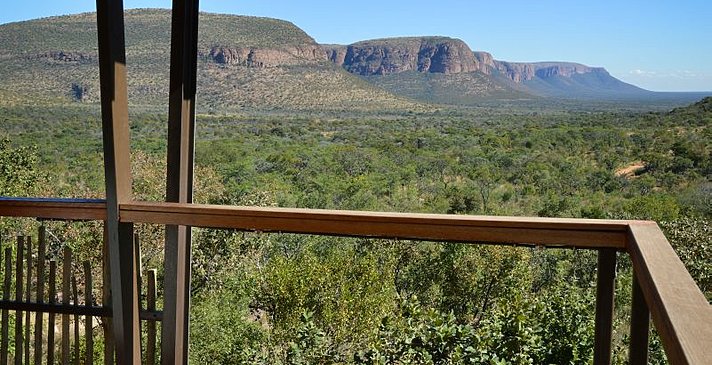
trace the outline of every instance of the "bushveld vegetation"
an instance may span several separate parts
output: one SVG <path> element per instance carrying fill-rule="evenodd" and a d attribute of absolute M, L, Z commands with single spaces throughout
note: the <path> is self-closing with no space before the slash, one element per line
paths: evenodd
<path fill-rule="evenodd" d="M 522 113 L 430 113 L 383 117 L 350 115 L 346 118 L 303 114 L 288 118 L 276 116 L 200 116 L 197 147 L 196 200 L 203 203 L 439 213 L 645 219 L 657 220 L 703 291 L 712 301 L 712 98 L 688 107 L 662 113 L 582 112 Z M 592 251 L 548 249 L 254 233 L 197 229 L 194 237 L 191 360 L 197 363 L 367 364 L 554 363 L 589 363 L 592 357 L 596 254 Z M 0 154 L 0 195 L 102 196 L 101 143 L 97 110 L 88 106 L 45 109 L 6 106 L 2 111 Z M 165 117 L 142 112 L 132 117 L 134 188 L 138 199 L 163 200 Z M 621 255 L 618 268 L 616 313 L 614 328 L 615 362 L 626 362 L 631 273 L 629 262 Z M 92 236 L 100 237 L 100 226 L 67 227 L 56 235 L 72 239 L 80 257 L 99 257 Z M 162 228 L 140 225 L 145 267 L 161 268 Z M 660 345 L 655 337 L 651 345 L 653 363 L 665 362 Z M 0 224 L 6 235 L 21 229 L 22 223 L 6 220 Z"/>

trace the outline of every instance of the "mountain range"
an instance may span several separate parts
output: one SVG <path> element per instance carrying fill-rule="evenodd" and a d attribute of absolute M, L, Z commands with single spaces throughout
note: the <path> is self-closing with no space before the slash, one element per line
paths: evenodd
<path fill-rule="evenodd" d="M 200 17 L 198 90 L 200 108 L 205 111 L 322 109 L 329 110 L 389 110 L 394 112 L 432 109 L 441 105 L 473 105 L 492 100 L 530 100 L 563 98 L 585 100 L 649 99 L 657 94 L 617 80 L 603 68 L 567 62 L 542 62 L 528 63 L 499 61 L 487 52 L 473 50 L 461 40 L 445 37 L 415 37 L 368 40 L 348 45 L 321 45 L 301 29 L 286 21 L 266 18 L 203 13 Z M 30 104 L 98 103 L 99 95 L 95 13 L 84 13 L 0 25 L 0 104 Z M 126 11 L 126 36 L 130 102 L 134 105 L 163 105 L 167 102 L 170 49 L 170 10 L 139 9 Z"/>

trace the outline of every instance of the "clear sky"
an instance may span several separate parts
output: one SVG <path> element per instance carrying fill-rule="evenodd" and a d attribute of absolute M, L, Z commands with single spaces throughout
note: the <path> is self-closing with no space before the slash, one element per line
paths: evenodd
<path fill-rule="evenodd" d="M 472 49 L 491 52 L 496 59 L 511 61 L 569 61 L 604 67 L 614 76 L 644 88 L 659 91 L 712 91 L 712 0 L 608 0 L 586 1 L 536 0 L 482 1 L 478 0 L 344 1 L 257 0 L 249 1 L 225 0 L 201 0 L 201 11 L 272 17 L 292 21 L 321 43 L 346 44 L 361 40 L 395 36 L 440 35 L 463 39 Z M 7 0 L 0 15 L 0 23 L 4 23 L 41 17 L 90 11 L 95 10 L 95 1 L 83 0 Z M 126 8 L 149 7 L 169 8 L 172 2 L 165 0 L 123 0 Z"/>

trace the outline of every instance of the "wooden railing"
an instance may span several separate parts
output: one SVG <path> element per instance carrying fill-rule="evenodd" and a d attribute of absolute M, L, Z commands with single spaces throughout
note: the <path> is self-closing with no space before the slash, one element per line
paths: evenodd
<path fill-rule="evenodd" d="M 15 364 L 94 364 L 99 360 L 94 358 L 94 339 L 98 338 L 98 347 L 102 348 L 104 364 L 115 364 L 116 349 L 112 329 L 111 288 L 109 282 L 110 275 L 106 247 L 98 247 L 105 257 L 97 262 L 89 261 L 76 262 L 72 249 L 50 231 L 48 220 L 76 221 L 105 220 L 105 203 L 100 200 L 26 199 L 0 199 L 0 210 L 11 210 L 10 216 L 39 218 L 40 222 L 36 235 L 17 235 L 15 242 L 0 236 L 0 254 L 2 280 L 2 297 L 0 301 L 0 365 Z M 156 325 L 162 318 L 162 312 L 156 310 L 156 270 L 137 271 L 138 283 L 145 282 L 145 287 L 138 286 L 139 297 L 145 298 L 145 308 L 141 309 L 139 315 L 142 326 L 146 329 L 144 353 L 145 364 L 156 365 L 157 344 Z M 102 286 L 95 287 L 94 275 L 96 271 L 100 272 Z M 135 251 L 139 252 L 139 236 L 134 236 Z M 9 350 L 14 343 L 14 352 Z M 10 318 L 10 311 L 16 315 Z"/>
<path fill-rule="evenodd" d="M 107 348 L 112 347 L 111 334 L 106 319 L 111 316 L 111 309 L 95 303 L 91 261 L 83 261 L 82 266 L 81 279 L 77 279 L 76 272 L 73 268 L 72 251 L 69 247 L 64 247 L 61 254 L 61 268 L 56 258 L 47 258 L 47 238 L 46 229 L 43 225 L 39 228 L 36 247 L 31 236 L 18 236 L 16 244 L 4 244 L 3 294 L 0 303 L 2 310 L 2 319 L 0 323 L 0 365 L 9 364 L 10 327 L 9 310 L 15 311 L 14 326 L 14 350 L 13 363 L 41 364 L 45 355 L 47 364 L 55 364 L 55 354 L 62 363 L 93 364 L 94 324 L 96 319 L 102 322 L 104 343 Z M 82 345 L 80 333 L 80 316 L 84 319 L 83 356 L 79 356 Z M 10 300 L 11 281 L 15 281 L 15 298 Z M 104 287 L 101 291 L 104 299 L 108 296 L 108 288 Z M 60 330 L 55 342 L 55 334 L 58 319 Z M 57 286 L 57 278 L 61 278 L 61 287 Z M 83 296 L 79 295 L 80 286 Z M 13 263 L 13 245 L 15 254 Z M 69 335 L 73 327 L 73 336 Z M 61 296 L 61 302 L 56 301 Z"/>
<path fill-rule="evenodd" d="M 180 225 L 209 228 L 230 228 L 239 230 L 422 240 L 560 247 L 575 247 L 599 250 L 594 364 L 610 364 L 610 348 L 616 256 L 616 252 L 626 252 L 631 258 L 635 276 L 632 301 L 630 363 L 646 364 L 650 313 L 661 338 L 669 361 L 673 364 L 712 364 L 712 308 L 655 222 L 639 221 L 506 217 L 417 214 L 278 208 L 241 207 L 144 202 L 120 204 L 119 216 L 120 222 Z M 105 202 L 94 200 L 0 199 L 0 216 L 71 220 L 106 220 Z M 3 304 L 0 308 L 12 309 Z"/>

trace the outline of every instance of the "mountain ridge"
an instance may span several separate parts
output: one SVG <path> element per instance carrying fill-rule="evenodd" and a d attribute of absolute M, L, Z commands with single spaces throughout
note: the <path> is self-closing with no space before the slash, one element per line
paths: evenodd
<path fill-rule="evenodd" d="M 267 18 L 201 13 L 200 20 L 198 90 L 199 108 L 204 112 L 268 111 L 283 110 L 392 110 L 396 112 L 428 110 L 432 107 L 385 91 L 331 64 L 321 53 L 321 47 L 303 31 L 289 22 Z M 0 25 L 0 103 L 13 105 L 24 104 L 36 105 L 76 103 L 98 104 L 99 100 L 99 83 L 95 13 L 82 13 Z M 136 106 L 160 107 L 168 101 L 171 11 L 160 9 L 126 10 L 125 23 L 129 102 Z"/>
<path fill-rule="evenodd" d="M 535 100 L 539 98 L 567 98 L 598 99 L 647 96 L 649 92 L 614 78 L 603 67 L 593 67 L 571 62 L 511 62 L 496 60 L 489 52 L 473 51 L 463 40 L 442 36 L 384 38 L 360 41 L 349 45 L 326 45 L 317 43 L 312 37 L 291 22 L 269 18 L 207 13 L 200 13 L 198 80 L 200 104 L 208 110 L 272 110 L 276 109 L 385 110 L 400 111 L 431 110 L 439 105 L 473 105 L 490 100 Z M 82 13 L 0 25 L 0 93 L 5 103 L 35 103 L 98 102 L 98 59 L 96 51 L 95 13 Z M 126 48 L 128 64 L 130 101 L 139 104 L 164 105 L 168 94 L 168 63 L 170 51 L 170 11 L 163 9 L 133 9 L 126 12 Z"/>
<path fill-rule="evenodd" d="M 350 72 L 362 76 L 394 93 L 404 93 L 411 97 L 412 85 L 406 90 L 400 90 L 391 75 L 407 72 L 436 73 L 451 75 L 474 72 L 479 72 L 492 78 L 483 77 L 485 84 L 498 85 L 495 90 L 512 89 L 513 97 L 516 91 L 536 97 L 597 98 L 627 97 L 648 94 L 648 91 L 623 82 L 613 77 L 602 67 L 594 67 L 572 62 L 510 62 L 495 59 L 490 53 L 482 51 L 472 51 L 468 45 L 460 39 L 440 36 L 382 38 L 357 42 L 346 46 L 332 45 L 324 46 L 330 60 Z M 452 84 L 456 78 L 452 77 L 421 77 L 422 81 L 421 90 L 433 90 L 431 83 L 436 79 L 445 84 Z M 437 97 L 428 97 L 424 94 L 415 98 L 419 100 L 443 102 Z M 484 87 L 484 95 L 493 96 L 492 88 Z M 473 95 L 471 99 L 463 104 L 477 103 L 477 95 Z M 388 77 L 392 81 L 383 82 L 374 76 Z M 404 75 L 412 84 L 414 80 L 412 75 Z M 461 93 L 454 97 L 462 102 Z"/>

